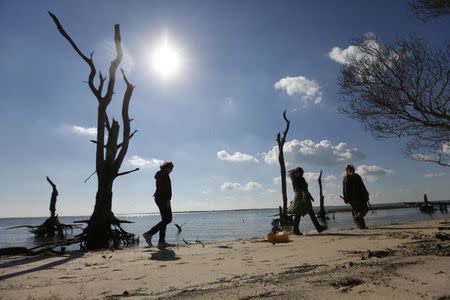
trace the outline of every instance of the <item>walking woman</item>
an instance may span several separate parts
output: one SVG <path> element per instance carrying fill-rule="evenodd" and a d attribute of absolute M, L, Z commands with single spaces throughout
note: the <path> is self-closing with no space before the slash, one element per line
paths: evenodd
<path fill-rule="evenodd" d="M 298 167 L 289 171 L 288 173 L 291 179 L 293 187 L 295 194 L 294 200 L 291 204 L 290 211 L 295 215 L 294 220 L 294 234 L 298 235 L 302 234 L 299 229 L 300 218 L 308 213 L 310 217 L 312 222 L 319 233 L 325 230 L 327 228 L 321 225 L 317 219 L 313 210 L 311 201 L 314 201 L 311 195 L 308 190 L 308 185 L 306 181 L 303 176 L 304 172 L 302 168 Z"/>
<path fill-rule="evenodd" d="M 143 234 L 146 241 L 149 246 L 153 246 L 151 240 L 153 235 L 155 235 L 159 230 L 159 237 L 158 248 L 162 249 L 171 246 L 170 244 L 166 243 L 165 238 L 167 225 L 172 221 L 172 213 L 170 201 L 172 196 L 171 181 L 169 175 L 172 171 L 174 166 L 172 162 L 166 161 L 160 166 L 160 170 L 155 174 L 156 184 L 156 190 L 154 194 L 155 202 L 159 209 L 162 220 L 152 228 L 148 231 Z"/>
<path fill-rule="evenodd" d="M 365 222 L 364 217 L 367 213 L 369 209 L 368 208 L 369 194 L 360 176 L 355 173 L 355 168 L 351 165 L 347 165 L 344 175 L 343 184 L 343 188 L 344 202 L 350 204 L 352 208 L 353 219 L 358 228 L 363 229 L 367 228 Z"/>

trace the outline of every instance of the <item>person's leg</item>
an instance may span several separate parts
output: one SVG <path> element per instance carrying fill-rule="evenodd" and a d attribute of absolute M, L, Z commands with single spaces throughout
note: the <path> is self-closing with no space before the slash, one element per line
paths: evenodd
<path fill-rule="evenodd" d="M 317 219 L 317 218 L 312 208 L 308 210 L 308 213 L 310 217 L 312 222 L 314 225 L 316 229 L 319 233 L 325 230 L 326 228 L 326 227 L 321 225 Z"/>
<path fill-rule="evenodd" d="M 294 226 L 293 233 L 297 235 L 301 235 L 301 233 L 299 229 L 299 225 L 301 217 L 300 214 L 296 214 L 294 218 Z"/>
<path fill-rule="evenodd" d="M 166 229 L 167 225 L 172 222 L 172 213 L 170 203 L 168 200 L 166 203 L 162 204 L 160 210 L 162 218 L 162 220 L 159 233 L 159 244 L 161 244 L 165 243 Z"/>
<path fill-rule="evenodd" d="M 367 228 L 365 224 L 364 216 L 367 214 L 368 210 L 368 208 L 367 203 L 353 203 L 352 206 L 352 208 L 354 212 L 354 221 L 358 228 L 362 229 Z"/>
<path fill-rule="evenodd" d="M 156 203 L 160 211 L 160 213 L 162 220 L 154 226 L 148 231 L 143 234 L 144 237 L 146 241 L 149 246 L 152 246 L 152 241 L 151 243 L 152 236 L 156 234 L 157 232 L 161 230 L 164 224 L 163 212 L 164 208 L 161 204 L 160 202 L 156 201 Z"/>

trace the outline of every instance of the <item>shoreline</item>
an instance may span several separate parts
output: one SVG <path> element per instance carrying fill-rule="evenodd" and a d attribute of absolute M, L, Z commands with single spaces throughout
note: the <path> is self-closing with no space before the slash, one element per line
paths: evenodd
<path fill-rule="evenodd" d="M 60 255 L 41 255 L 34 257 L 0 257 L 0 299 L 119 299 L 127 297 L 134 299 L 183 298 L 206 299 L 248 299 L 270 297 L 277 299 L 358 298 L 394 298 L 405 299 L 450 297 L 450 240 L 450 218 L 435 220 L 373 227 L 366 230 L 346 229 L 300 236 L 290 236 L 292 242 L 274 245 L 257 238 L 224 242 L 182 245 L 164 250 L 137 247 L 120 250 L 107 250 L 85 253 L 76 251 Z"/>
<path fill-rule="evenodd" d="M 374 210 L 384 210 L 397 209 L 419 207 L 420 204 L 423 204 L 423 201 L 415 201 L 413 202 L 399 202 L 377 203 L 371 203 Z M 260 210 L 274 210 L 278 212 L 278 208 L 275 207 L 271 208 L 253 208 L 231 209 L 206 210 L 190 211 L 173 211 L 173 214 L 209 213 L 234 212 L 240 212 Z M 351 212 L 351 207 L 348 205 L 332 205 L 330 206 L 324 206 L 326 213 L 341 212 Z M 145 216 L 150 215 L 159 215 L 159 212 L 155 211 L 156 212 L 132 213 L 116 213 L 115 216 L 137 216 L 141 215 Z M 18 217 L 0 217 L 0 219 L 17 219 L 40 218 L 48 218 L 48 214 L 44 216 L 30 216 L 26 217 L 22 216 Z M 60 215 L 57 217 L 64 218 L 89 218 L 91 215 Z M 450 205 L 450 200 L 434 200 L 429 202 L 430 204 L 437 205 L 440 203 Z M 321 207 L 317 206 L 313 206 L 314 211 L 319 211 Z"/>

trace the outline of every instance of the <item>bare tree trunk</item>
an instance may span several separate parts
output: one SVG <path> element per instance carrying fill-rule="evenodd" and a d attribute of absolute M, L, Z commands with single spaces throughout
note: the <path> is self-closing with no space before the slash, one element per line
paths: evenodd
<path fill-rule="evenodd" d="M 289 129 L 290 123 L 286 116 L 286 111 L 283 112 L 283 117 L 286 123 L 286 127 L 283 133 L 283 137 L 281 137 L 281 133 L 277 133 L 277 142 L 279 151 L 279 155 L 278 158 L 280 166 L 281 182 L 282 191 L 283 207 L 283 213 L 282 217 L 280 214 L 280 220 L 282 224 L 285 224 L 287 220 L 287 201 L 286 178 L 286 170 L 283 151 L 283 147 L 286 140 L 286 137 Z"/>
<path fill-rule="evenodd" d="M 322 179 L 321 181 L 322 175 L 322 170 L 320 170 L 320 174 L 318 180 L 319 185 L 320 199 L 320 208 L 319 217 L 324 220 L 325 218 L 326 220 L 326 213 L 324 207 L 324 199 L 322 185 Z"/>
<path fill-rule="evenodd" d="M 81 58 L 89 65 L 90 69 L 88 84 L 91 91 L 97 99 L 98 103 L 97 118 L 97 140 L 92 140 L 96 145 L 96 169 L 98 185 L 94 210 L 88 222 L 88 226 L 85 231 L 86 235 L 87 249 L 96 249 L 108 247 L 111 241 L 115 244 L 121 239 L 125 239 L 128 244 L 130 239 L 134 239 L 134 235 L 126 233 L 120 226 L 121 221 L 116 218 L 112 211 L 112 190 L 114 180 L 118 177 L 139 170 L 139 168 L 129 171 L 118 173 L 126 154 L 130 140 L 136 132 L 130 133 L 130 119 L 128 115 L 129 105 L 134 88 L 129 82 L 123 70 L 121 70 L 124 82 L 126 83 L 126 90 L 122 102 L 122 120 L 124 125 L 122 142 L 118 145 L 118 137 L 120 129 L 119 123 L 113 119 L 112 125 L 108 122 L 107 109 L 113 97 L 116 78 L 116 72 L 118 67 L 121 62 L 123 55 L 121 44 L 120 26 L 117 23 L 114 27 L 114 37 L 116 52 L 116 57 L 111 63 L 109 70 L 109 78 L 105 95 L 102 96 L 103 89 L 106 78 L 99 71 L 99 83 L 97 88 L 93 82 L 96 75 L 96 69 L 92 59 L 93 53 L 88 57 L 81 51 L 72 39 L 63 28 L 56 16 L 49 12 L 58 29 L 61 34 L 69 43 Z M 105 145 L 105 128 L 108 132 L 108 139 Z M 118 227 L 120 230 L 112 230 L 111 226 Z"/>
<path fill-rule="evenodd" d="M 52 182 L 48 176 L 46 178 L 52 187 L 52 192 L 51 196 L 49 209 L 51 214 L 50 218 L 54 218 L 56 216 L 55 211 L 56 213 L 56 204 L 58 193 L 57 188 L 56 190 L 56 185 Z"/>

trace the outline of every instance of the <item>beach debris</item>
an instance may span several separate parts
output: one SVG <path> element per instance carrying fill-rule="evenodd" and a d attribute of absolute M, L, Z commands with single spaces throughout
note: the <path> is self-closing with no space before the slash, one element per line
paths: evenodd
<path fill-rule="evenodd" d="M 233 249 L 233 247 L 229 245 L 218 245 L 217 248 L 224 249 Z"/>
<path fill-rule="evenodd" d="M 200 240 L 196 240 L 196 243 L 200 243 L 203 247 L 204 248 L 205 247 L 204 243 Z"/>
<path fill-rule="evenodd" d="M 346 277 L 348 278 L 344 278 L 332 283 L 331 285 L 336 288 L 340 288 L 342 289 L 338 292 L 344 293 L 347 292 L 353 288 L 354 287 L 363 284 L 364 282 L 363 280 L 356 278 Z"/>
<path fill-rule="evenodd" d="M 393 255 L 394 254 L 394 250 L 388 248 L 384 250 L 367 250 L 366 254 L 361 258 L 363 260 L 368 259 L 374 257 L 378 258 L 382 258 Z"/>
<path fill-rule="evenodd" d="M 192 243 L 187 242 L 184 238 L 183 241 L 186 245 L 190 245 Z"/>
<path fill-rule="evenodd" d="M 443 241 L 450 240 L 450 234 L 445 233 L 441 232 L 437 232 L 435 235 L 435 238 L 440 240 Z"/>
<path fill-rule="evenodd" d="M 177 224 L 173 224 L 177 227 L 178 233 L 181 233 L 182 229 L 182 227 L 184 224 L 181 225 Z"/>

